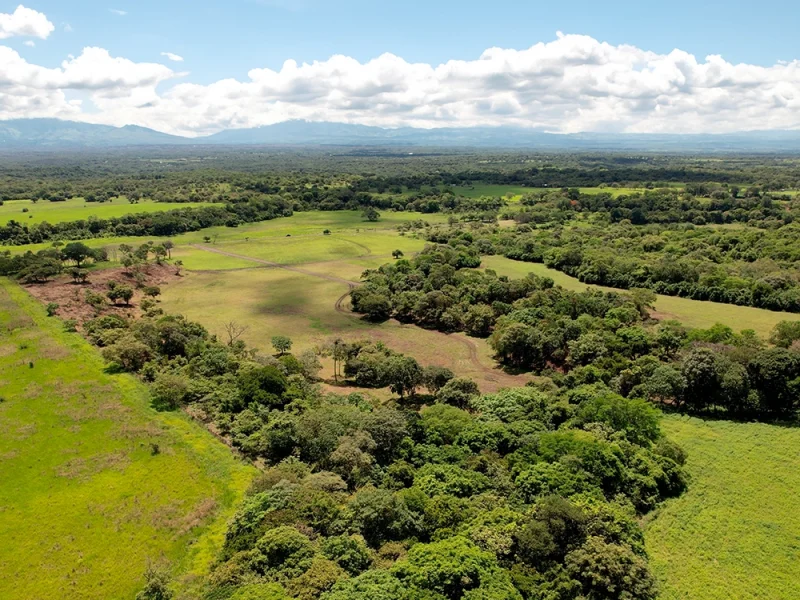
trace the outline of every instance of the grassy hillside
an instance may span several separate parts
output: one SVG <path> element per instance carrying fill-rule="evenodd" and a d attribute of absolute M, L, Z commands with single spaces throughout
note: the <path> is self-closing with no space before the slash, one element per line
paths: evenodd
<path fill-rule="evenodd" d="M 663 427 L 667 436 L 683 446 L 688 453 L 687 467 L 692 479 L 688 492 L 679 498 L 668 501 L 647 526 L 646 539 L 652 566 L 662 582 L 662 600 L 792 599 L 800 597 L 800 514 L 796 496 L 800 488 L 800 429 L 753 423 L 744 424 L 722 421 L 704 421 L 696 418 L 669 416 L 664 419 Z"/>
<path fill-rule="evenodd" d="M 249 483 L 253 470 L 234 459 L 227 448 L 181 414 L 154 412 L 149 406 L 148 391 L 131 376 L 106 374 L 99 354 L 76 334 L 63 333 L 60 320 L 46 317 L 42 307 L 17 286 L 4 279 L 0 283 L 0 506 L 0 598 L 7 600 L 93 599 L 132 598 L 142 583 L 142 576 L 148 561 L 169 563 L 175 573 L 203 573 L 213 558 L 232 507 Z"/>
<path fill-rule="evenodd" d="M 700 328 L 707 328 L 717 323 L 721 323 L 730 327 L 735 331 L 746 329 L 753 329 L 765 339 L 778 322 L 786 320 L 799 320 L 800 315 L 784 312 L 779 312 L 751 307 L 695 300 L 672 296 L 658 295 L 655 309 L 660 319 L 675 319 L 688 326 Z M 494 269 L 499 275 L 519 278 L 531 273 L 552 278 L 556 284 L 572 290 L 583 290 L 590 286 L 611 291 L 612 288 L 590 285 L 581 282 L 577 279 L 539 263 L 531 263 L 513 260 L 500 256 L 487 256 L 482 259 L 482 267 Z"/>
<path fill-rule="evenodd" d="M 45 222 L 52 224 L 63 222 L 83 220 L 93 217 L 103 219 L 137 213 L 153 213 L 182 208 L 192 208 L 209 205 L 205 203 L 177 203 L 142 201 L 136 204 L 131 204 L 122 198 L 110 203 L 88 203 L 79 197 L 62 202 L 40 201 L 34 204 L 31 200 L 17 200 L 5 201 L 0 208 L 0 226 L 6 225 L 11 219 L 26 225 L 30 225 Z M 27 208 L 27 212 L 22 211 Z"/>

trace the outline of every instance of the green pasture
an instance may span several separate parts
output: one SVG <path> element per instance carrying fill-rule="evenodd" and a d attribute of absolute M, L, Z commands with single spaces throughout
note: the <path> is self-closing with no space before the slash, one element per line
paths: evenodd
<path fill-rule="evenodd" d="M 396 248 L 409 255 L 422 250 L 425 241 L 389 231 L 367 231 L 369 232 L 323 235 L 318 233 L 283 238 L 269 237 L 246 240 L 218 241 L 214 244 L 201 244 L 177 247 L 173 252 L 173 258 L 182 260 L 186 268 L 194 270 L 204 270 L 242 268 L 256 266 L 253 261 L 219 254 L 225 252 L 282 264 L 294 264 L 355 259 L 361 257 L 377 257 L 381 259 L 376 266 L 393 259 L 391 254 Z"/>
<path fill-rule="evenodd" d="M 717 323 L 727 325 L 737 332 L 746 329 L 754 329 L 762 338 L 767 338 L 774 327 L 779 321 L 800 319 L 800 315 L 784 312 L 779 312 L 751 307 L 695 300 L 672 296 L 658 295 L 655 307 L 657 317 L 661 319 L 675 319 L 690 327 L 707 328 Z M 513 278 L 519 278 L 531 273 L 552 278 L 556 284 L 568 289 L 580 291 L 589 287 L 613 291 L 619 291 L 612 288 L 585 284 L 568 275 L 539 263 L 531 263 L 513 260 L 500 256 L 487 256 L 482 259 L 482 267 L 494 269 L 499 275 L 506 275 Z"/>
<path fill-rule="evenodd" d="M 74 198 L 61 202 L 52 202 L 45 200 L 41 200 L 34 204 L 31 200 L 15 200 L 5 201 L 0 208 L 0 226 L 6 225 L 9 221 L 14 220 L 25 225 L 30 225 L 45 222 L 52 224 L 71 221 L 85 220 L 91 217 L 102 219 L 117 217 L 138 213 L 156 213 L 181 208 L 193 208 L 209 205 L 205 203 L 178 203 L 143 201 L 133 204 L 123 199 L 117 198 L 113 202 L 97 203 L 86 202 L 81 198 Z M 27 208 L 27 212 L 22 211 Z"/>
<path fill-rule="evenodd" d="M 331 235 L 345 233 L 359 235 L 390 230 L 396 230 L 397 226 L 408 221 L 422 219 L 432 224 L 447 223 L 447 215 L 439 214 L 426 214 L 415 212 L 381 212 L 380 220 L 376 222 L 368 222 L 363 219 L 360 211 L 310 211 L 294 213 L 291 217 L 287 217 L 243 225 L 235 228 L 221 226 L 213 227 L 168 238 L 150 237 L 118 237 L 96 238 L 81 241 L 91 247 L 103 247 L 114 248 L 122 243 L 137 245 L 151 241 L 157 243 L 170 239 L 177 245 L 200 244 L 207 237 L 215 243 L 256 241 L 265 238 L 287 238 L 298 236 L 322 236 L 325 229 L 331 230 Z M 34 252 L 52 246 L 47 243 L 0 247 L 15 254 L 30 251 Z"/>
<path fill-rule="evenodd" d="M 106 374 L 99 353 L 77 334 L 64 332 L 60 319 L 45 316 L 44 308 L 21 288 L 5 279 L 0 280 L 0 531 L 0 597 L 4 600 L 36 600 L 133 598 L 143 582 L 143 574 L 149 562 L 168 566 L 183 588 L 209 569 L 223 539 L 225 524 L 255 471 L 236 460 L 222 443 L 180 413 L 158 413 L 150 408 L 148 390 L 131 376 Z"/>
<path fill-rule="evenodd" d="M 270 338 L 276 335 L 286 335 L 292 339 L 297 352 L 319 346 L 338 336 L 346 340 L 367 339 L 382 341 L 395 350 L 415 356 L 421 363 L 446 366 L 461 375 L 473 377 L 485 391 L 493 391 L 501 387 L 524 384 L 527 378 L 515 378 L 489 368 L 495 363 L 490 357 L 491 351 L 485 340 L 472 339 L 460 334 L 447 335 L 392 321 L 380 324 L 368 323 L 349 311 L 349 300 L 345 299 L 339 311 L 336 302 L 348 293 L 350 287 L 339 279 L 358 282 L 362 272 L 392 260 L 389 249 L 399 248 L 409 255 L 423 247 L 422 241 L 386 232 L 382 234 L 363 234 L 356 239 L 371 251 L 353 258 L 348 246 L 345 254 L 328 253 L 324 262 L 300 262 L 316 252 L 312 245 L 310 251 L 299 248 L 290 263 L 302 272 L 266 266 L 242 258 L 230 259 L 203 249 L 194 248 L 183 260 L 189 269 L 181 280 L 162 288 L 162 306 L 167 312 L 179 313 L 204 324 L 211 332 L 224 337 L 224 325 L 233 320 L 248 327 L 242 338 L 247 344 L 271 353 Z M 263 248 L 256 252 L 246 245 L 231 243 L 208 247 L 234 251 L 243 256 L 247 253 L 277 263 L 281 246 Z M 469 346 L 473 348 L 485 368 L 476 365 Z M 332 373 L 326 370 L 325 377 L 331 377 Z M 323 239 L 331 244 L 334 239 Z"/>
<path fill-rule="evenodd" d="M 788 600 L 800 597 L 800 512 L 797 501 L 800 484 L 800 428 L 765 424 L 702 420 L 684 416 L 666 416 L 662 424 L 667 436 L 688 452 L 687 469 L 692 479 L 687 493 L 663 505 L 646 525 L 646 544 L 652 567 L 661 582 L 661 600 Z"/>

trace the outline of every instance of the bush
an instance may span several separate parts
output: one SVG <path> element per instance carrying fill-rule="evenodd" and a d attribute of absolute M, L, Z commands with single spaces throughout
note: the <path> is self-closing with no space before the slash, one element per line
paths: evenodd
<path fill-rule="evenodd" d="M 321 547 L 323 555 L 337 563 L 341 567 L 351 575 L 356 575 L 368 569 L 371 563 L 370 553 L 363 539 L 358 536 L 338 536 L 327 538 L 323 543 Z"/>
<path fill-rule="evenodd" d="M 259 574 L 270 576 L 280 575 L 286 578 L 298 577 L 304 573 L 310 568 L 314 554 L 314 550 L 310 540 L 296 529 L 287 525 L 268 530 L 255 546 L 255 552 L 251 560 L 251 567 Z"/>

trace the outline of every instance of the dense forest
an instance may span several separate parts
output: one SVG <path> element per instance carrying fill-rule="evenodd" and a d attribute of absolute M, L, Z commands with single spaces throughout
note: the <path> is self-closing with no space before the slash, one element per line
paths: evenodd
<path fill-rule="evenodd" d="M 377 404 L 356 393 L 344 396 L 323 392 L 315 382 L 320 367 L 318 352 L 291 353 L 291 339 L 273 337 L 274 355 L 260 354 L 237 339 L 241 331 L 231 324 L 226 341 L 214 338 L 201 325 L 162 311 L 151 299 L 140 302 L 142 316 L 130 320 L 104 310 L 110 300 L 86 297 L 97 316 L 80 325 L 85 335 L 100 347 L 111 368 L 136 373 L 151 386 L 155 405 L 163 409 L 182 407 L 213 426 L 235 449 L 266 466 L 228 527 L 220 558 L 206 586 L 208 599 L 282 598 L 443 600 L 596 597 L 654 599 L 658 588 L 649 570 L 638 518 L 685 488 L 684 452 L 660 433 L 658 411 L 644 400 L 624 397 L 602 384 L 559 387 L 550 383 L 481 395 L 474 383 L 439 367 L 422 367 L 415 360 L 376 343 L 333 340 L 320 352 L 333 356 L 343 374 L 365 385 L 389 385 L 396 395 L 392 402 Z M 150 572 L 142 598 L 167 597 L 168 582 L 162 573 Z M 124 279 L 109 286 L 110 294 L 129 284 Z"/>

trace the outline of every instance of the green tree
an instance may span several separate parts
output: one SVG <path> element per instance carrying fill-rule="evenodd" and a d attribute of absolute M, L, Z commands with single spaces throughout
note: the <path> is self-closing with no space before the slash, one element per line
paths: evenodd
<path fill-rule="evenodd" d="M 412 600 L 408 587 L 390 572 L 385 570 L 370 570 L 354 578 L 341 580 L 334 585 L 331 591 L 321 596 L 321 600 Z"/>
<path fill-rule="evenodd" d="M 380 213 L 373 207 L 366 207 L 362 212 L 362 218 L 366 219 L 367 221 L 374 222 L 378 221 L 380 217 Z"/>
<path fill-rule="evenodd" d="M 135 600 L 170 600 L 174 597 L 169 587 L 169 577 L 166 572 L 149 565 L 145 573 L 145 585 L 143 589 L 137 593 Z"/>
<path fill-rule="evenodd" d="M 657 596 L 657 586 L 644 558 L 633 553 L 630 548 L 620 545 L 607 543 L 600 537 L 592 536 L 580 547 L 570 552 L 565 558 L 566 571 L 575 579 L 581 582 L 585 598 L 605 598 L 611 600 L 654 600 Z"/>
<path fill-rule="evenodd" d="M 582 403 L 578 408 L 574 423 L 581 427 L 591 423 L 604 423 L 615 431 L 624 432 L 628 439 L 634 443 L 645 444 L 657 440 L 661 434 L 659 424 L 660 412 L 644 400 L 624 398 L 616 394 L 604 394 L 592 398 Z"/>
<path fill-rule="evenodd" d="M 281 356 L 286 353 L 291 349 L 292 345 L 291 339 L 285 336 L 279 336 L 273 336 L 271 339 L 271 343 L 273 347 Z"/>
<path fill-rule="evenodd" d="M 494 598 L 508 600 L 521 600 L 521 595 L 514 588 L 506 571 L 500 568 L 494 555 L 479 549 L 475 544 L 463 537 L 455 537 L 429 544 L 418 544 L 412 547 L 405 560 L 398 562 L 392 570 L 396 577 L 414 589 L 439 594 L 448 599 L 457 600 L 465 597 L 484 598 Z"/>
<path fill-rule="evenodd" d="M 468 408 L 472 399 L 480 395 L 479 387 L 472 379 L 465 377 L 460 377 L 449 380 L 436 394 L 437 401 L 463 409 Z"/>
<path fill-rule="evenodd" d="M 391 303 L 388 297 L 384 295 L 376 293 L 369 293 L 359 299 L 358 306 L 358 312 L 364 313 L 367 320 L 374 322 L 381 322 L 390 318 L 392 309 Z"/>
<path fill-rule="evenodd" d="M 796 320 L 794 321 L 781 321 L 775 326 L 770 336 L 770 342 L 773 344 L 782 348 L 789 348 L 795 341 L 800 340 L 800 320 Z"/>
<path fill-rule="evenodd" d="M 251 561 L 252 568 L 259 574 L 270 576 L 280 575 L 288 578 L 300 576 L 310 568 L 315 553 L 312 543 L 308 538 L 293 527 L 287 526 L 281 526 L 269 530 L 259 539 L 255 546 L 255 551 Z"/>
<path fill-rule="evenodd" d="M 417 387 L 421 385 L 423 381 L 423 373 L 422 369 L 416 360 L 412 357 L 396 355 L 389 358 L 384 365 L 384 378 L 391 390 L 402 398 L 407 395 L 414 395 Z"/>
<path fill-rule="evenodd" d="M 63 259 L 75 262 L 76 266 L 80 267 L 83 262 L 94 255 L 94 251 L 82 242 L 70 242 L 64 246 L 61 252 Z"/>
<path fill-rule="evenodd" d="M 342 535 L 328 538 L 323 541 L 321 548 L 323 555 L 329 559 L 334 561 L 352 576 L 357 575 L 370 567 L 372 561 L 370 552 L 363 539 L 359 536 L 346 536 Z"/>
<path fill-rule="evenodd" d="M 240 397 L 242 402 L 237 408 L 241 410 L 251 403 L 272 407 L 280 407 L 284 404 L 283 396 L 288 386 L 286 378 L 278 369 L 272 366 L 261 366 L 240 370 L 237 380 Z"/>
<path fill-rule="evenodd" d="M 435 394 L 452 379 L 454 378 L 454 374 L 449 368 L 433 365 L 424 367 L 423 372 L 423 376 L 422 378 L 423 384 L 431 393 Z"/>
<path fill-rule="evenodd" d="M 479 304 L 471 307 L 467 312 L 464 318 L 464 325 L 466 332 L 470 335 L 478 337 L 485 337 L 490 334 L 495 321 L 495 314 L 491 307 L 484 304 Z"/>

